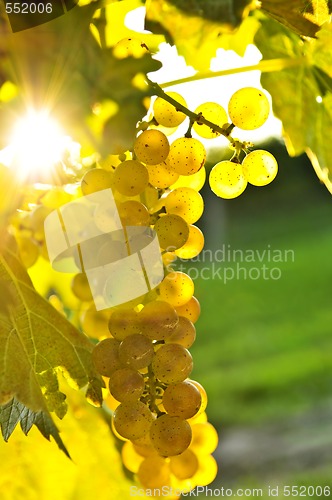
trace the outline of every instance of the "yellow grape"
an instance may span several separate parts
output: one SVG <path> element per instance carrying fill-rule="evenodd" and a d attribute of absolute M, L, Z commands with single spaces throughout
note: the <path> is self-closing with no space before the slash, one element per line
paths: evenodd
<path fill-rule="evenodd" d="M 170 470 L 177 478 L 181 480 L 188 479 L 194 476 L 197 471 L 199 466 L 199 462 L 195 453 L 192 450 L 188 449 L 181 454 L 170 458 Z"/>
<path fill-rule="evenodd" d="M 189 227 L 186 221 L 181 217 L 177 215 L 173 214 L 166 214 L 158 219 L 154 227 L 154 229 L 158 236 L 159 244 L 161 248 L 168 251 L 172 251 L 181 247 L 185 244 L 188 238 L 189 234 Z"/>
<path fill-rule="evenodd" d="M 122 194 L 126 196 L 134 196 L 139 194 L 143 192 L 147 186 L 149 181 L 148 172 L 146 168 L 143 164 L 136 160 L 126 160 L 116 167 L 113 177 L 113 182 L 114 188 Z"/>
<path fill-rule="evenodd" d="M 164 161 L 167 157 L 169 153 L 170 146 L 166 135 L 159 131 L 154 129 L 150 130 L 146 130 L 136 138 L 134 145 L 134 151 L 139 161 L 141 161 L 147 164 L 154 165 L 158 164 Z"/>
<path fill-rule="evenodd" d="M 176 107 L 161 97 L 157 97 L 153 105 L 153 112 L 155 120 L 161 125 L 167 127 L 177 127 L 185 120 L 186 116 L 183 112 L 177 111 Z M 166 94 L 187 108 L 187 104 L 184 98 L 179 94 L 175 92 L 167 92 Z"/>
<path fill-rule="evenodd" d="M 269 101 L 263 91 L 259 89 L 251 87 L 246 87 L 241 89 L 240 89 L 232 95 L 228 105 L 228 113 L 234 125 L 244 130 L 253 130 L 262 126 L 268 118 L 270 111 Z"/>
<path fill-rule="evenodd" d="M 247 155 L 244 159 L 242 163 L 243 174 L 249 183 L 256 186 L 264 186 L 268 184 L 273 181 L 277 174 L 278 170 L 278 165 L 277 161 L 273 155 L 267 151 L 263 150 L 255 150 Z"/>
<path fill-rule="evenodd" d="M 113 419 L 115 430 L 123 437 L 132 440 L 140 438 L 149 431 L 153 420 L 153 416 L 147 405 L 146 405 L 140 401 L 136 401 L 132 402 L 125 402 L 120 404 L 116 409 L 114 413 Z"/>
<path fill-rule="evenodd" d="M 50 208 L 40 205 L 34 208 L 30 215 L 29 219 L 29 226 L 32 230 L 35 239 L 41 241 L 45 240 L 44 223 L 45 220 L 52 210 Z"/>
<path fill-rule="evenodd" d="M 183 381 L 189 376 L 193 368 L 193 361 L 190 352 L 182 346 L 178 344 L 165 344 L 160 346 L 156 352 L 152 362 L 152 368 L 155 375 L 159 381 L 168 384 L 175 384 Z"/>
<path fill-rule="evenodd" d="M 193 225 L 189 225 L 189 235 L 187 240 L 184 245 L 180 248 L 175 250 L 175 254 L 182 259 L 191 259 L 197 256 L 202 250 L 204 246 L 204 236 L 201 230 L 197 227 Z"/>
<path fill-rule="evenodd" d="M 171 185 L 171 189 L 175 189 L 181 187 L 188 187 L 193 189 L 197 191 L 201 190 L 205 183 L 206 177 L 206 172 L 205 167 L 202 167 L 199 171 L 194 174 L 187 176 L 179 176 L 178 180 L 173 184 Z"/>
<path fill-rule="evenodd" d="M 137 370 L 147 367 L 151 362 L 154 355 L 154 351 L 152 341 L 145 336 L 141 334 L 132 334 L 134 335 L 127 336 L 121 343 L 119 347 L 119 358 L 121 362 L 125 365 Z"/>
<path fill-rule="evenodd" d="M 138 454 L 133 445 L 131 441 L 126 441 L 123 446 L 121 450 L 121 455 L 122 461 L 124 465 L 129 471 L 133 473 L 137 473 L 141 464 L 144 459 L 145 458 Z"/>
<path fill-rule="evenodd" d="M 192 224 L 196 222 L 201 216 L 203 212 L 204 208 L 204 204 L 202 196 L 198 192 L 191 188 L 183 187 L 175 189 L 168 194 L 165 200 L 165 206 L 167 213 L 170 213 L 181 216 L 188 224 Z"/>
<path fill-rule="evenodd" d="M 43 205 L 46 207 L 54 209 L 59 207 L 71 201 L 72 197 L 72 195 L 66 192 L 63 187 L 57 186 L 53 186 L 41 199 Z"/>
<path fill-rule="evenodd" d="M 151 425 L 150 436 L 152 444 L 160 455 L 166 457 L 178 455 L 184 452 L 188 447 L 190 443 L 192 434 L 190 426 L 187 421 L 182 419 L 179 417 L 166 414 L 156 419 Z"/>
<path fill-rule="evenodd" d="M 174 307 L 177 307 L 182 305 L 189 301 L 193 295 L 194 291 L 194 284 L 192 280 L 189 276 L 182 272 L 178 271 L 172 271 L 167 275 L 159 285 L 160 297 L 161 300 L 168 302 Z"/>
<path fill-rule="evenodd" d="M 23 265 L 27 268 L 31 267 L 37 260 L 39 256 L 39 248 L 37 244 L 30 238 L 25 236 L 19 236 L 17 239 L 18 248 Z M 188 231 L 189 234 L 189 228 Z"/>
<path fill-rule="evenodd" d="M 189 419 L 198 413 L 201 405 L 201 395 L 198 389 L 189 381 L 185 381 L 178 383 L 169 385 L 164 392 L 162 402 L 166 412 L 171 415 L 175 415 L 185 419 Z"/>
<path fill-rule="evenodd" d="M 196 338 L 196 329 L 193 323 L 186 317 L 180 316 L 178 323 L 173 331 L 169 337 L 164 341 L 167 343 L 176 343 L 181 345 L 186 348 L 189 348 L 194 342 Z"/>
<path fill-rule="evenodd" d="M 108 326 L 110 332 L 113 337 L 120 341 L 129 336 L 140 332 L 138 321 L 138 313 L 132 308 L 123 308 L 114 310 L 109 319 Z"/>
<path fill-rule="evenodd" d="M 198 106 L 195 111 L 196 115 L 201 113 L 204 118 L 212 123 L 221 127 L 228 122 L 228 118 L 227 114 L 225 110 L 220 104 L 212 102 L 205 102 Z M 207 139 L 211 139 L 220 136 L 220 133 L 216 131 L 213 131 L 210 127 L 205 124 L 201 124 L 198 122 L 194 122 L 193 128 L 199 136 Z"/>
<path fill-rule="evenodd" d="M 119 356 L 119 343 L 116 339 L 107 338 L 98 343 L 94 348 L 92 352 L 92 359 L 96 369 L 98 373 L 109 378 L 113 372 L 123 367 L 120 361 Z"/>
<path fill-rule="evenodd" d="M 132 38 L 125 38 L 116 43 L 113 48 L 113 55 L 118 59 L 124 59 L 128 57 L 132 57 L 138 59 L 149 53 L 149 50 L 145 43 L 140 40 L 136 38 L 130 37 Z"/>
<path fill-rule="evenodd" d="M 196 387 L 200 393 L 201 397 L 201 403 L 198 414 L 197 415 L 201 414 L 205 412 L 207 406 L 208 400 L 207 394 L 204 388 L 200 383 L 195 380 L 189 379 L 190 383 Z"/>
<path fill-rule="evenodd" d="M 216 164 L 210 172 L 209 181 L 211 189 L 216 195 L 222 198 L 229 199 L 235 198 L 243 193 L 247 185 L 247 181 L 244 176 L 242 170 L 242 165 L 226 160 Z"/>
<path fill-rule="evenodd" d="M 201 311 L 200 304 L 197 298 L 193 296 L 189 301 L 184 304 L 180 306 L 176 306 L 175 308 L 179 316 L 182 316 L 187 318 L 193 323 L 194 323 L 199 319 Z"/>
<path fill-rule="evenodd" d="M 84 332 L 90 337 L 99 339 L 110 336 L 108 328 L 109 314 L 105 310 L 97 311 L 94 304 L 85 311 L 83 313 L 80 321 Z"/>
<path fill-rule="evenodd" d="M 151 185 L 157 188 L 164 189 L 175 183 L 179 179 L 179 174 L 169 168 L 167 160 L 156 165 L 147 165 L 148 172 L 149 176 L 149 181 Z"/>
<path fill-rule="evenodd" d="M 122 368 L 113 372 L 110 378 L 109 383 L 109 388 L 110 392 L 114 398 L 121 402 L 128 401 L 135 401 L 139 399 L 144 391 L 145 385 L 144 379 L 142 375 L 137 371 L 130 368 Z"/>
<path fill-rule="evenodd" d="M 174 308 L 168 302 L 160 301 L 151 301 L 146 304 L 139 314 L 138 319 L 142 333 L 151 340 L 165 340 L 172 334 L 178 322 L 178 316 Z"/>
<path fill-rule="evenodd" d="M 141 462 L 137 475 L 138 478 L 143 487 L 150 491 L 162 491 L 162 487 L 170 487 L 170 472 L 169 465 L 165 459 L 159 456 L 154 455 L 147 457 Z"/>
<path fill-rule="evenodd" d="M 194 450 L 197 454 L 202 455 L 208 455 L 214 452 L 217 447 L 218 443 L 218 434 L 215 428 L 208 422 L 204 423 L 198 423 L 192 425 L 192 439 L 190 449 Z"/>
<path fill-rule="evenodd" d="M 112 187 L 112 174 L 104 169 L 98 168 L 94 168 L 87 171 L 83 177 L 81 183 L 81 188 L 83 195 L 88 195 L 98 191 Z"/>
<path fill-rule="evenodd" d="M 85 273 L 77 273 L 73 278 L 71 283 L 71 287 L 72 291 L 77 298 L 84 302 L 85 301 L 92 301 L 93 299 L 91 291 L 87 277 Z"/>
<path fill-rule="evenodd" d="M 121 221 L 124 226 L 149 226 L 150 216 L 148 210 L 146 206 L 140 202 L 135 200 L 129 200 L 119 204 L 118 209 L 119 214 Z"/>
<path fill-rule="evenodd" d="M 198 139 L 183 137 L 177 139 L 171 144 L 167 162 L 170 168 L 181 175 L 192 175 L 199 171 L 204 165 L 206 158 L 206 151 L 204 146 Z"/>
<path fill-rule="evenodd" d="M 204 486 L 208 485 L 216 478 L 218 470 L 218 466 L 216 461 L 212 455 L 199 455 L 199 454 L 195 456 L 197 456 L 199 464 L 197 471 L 194 475 L 193 479 L 197 485 Z"/>

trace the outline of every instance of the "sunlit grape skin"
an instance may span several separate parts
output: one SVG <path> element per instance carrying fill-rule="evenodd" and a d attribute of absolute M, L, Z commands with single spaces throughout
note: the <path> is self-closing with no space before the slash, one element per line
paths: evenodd
<path fill-rule="evenodd" d="M 206 153 L 204 145 L 199 140 L 194 138 L 183 137 L 177 139 L 171 144 L 168 159 L 168 164 L 170 168 L 180 175 L 192 175 L 199 171 L 204 165 L 206 158 Z"/>
<path fill-rule="evenodd" d="M 182 123 L 185 120 L 186 116 L 183 112 L 177 110 L 175 106 L 168 102 L 164 99 L 158 96 L 153 105 L 153 109 L 154 117 L 158 124 L 162 125 L 165 127 L 176 127 Z M 181 104 L 187 108 L 187 104 L 184 98 L 179 94 L 175 92 L 168 92 L 165 94 L 174 99 Z"/>
<path fill-rule="evenodd" d="M 268 118 L 270 111 L 270 105 L 266 96 L 262 90 L 252 87 L 246 87 L 240 89 L 233 94 L 228 105 L 228 113 L 234 125 L 243 130 L 254 130 L 262 126 Z"/>
<path fill-rule="evenodd" d="M 255 150 L 247 155 L 244 159 L 242 163 L 243 174 L 249 183 L 256 186 L 264 186 L 272 182 L 275 178 L 278 172 L 278 164 L 275 158 L 272 154 L 267 151 L 263 150 Z"/>
<path fill-rule="evenodd" d="M 210 172 L 209 181 L 211 189 L 216 195 L 222 198 L 229 199 L 235 198 L 242 194 L 248 184 L 243 174 L 241 164 L 225 160 L 216 164 Z"/>
<path fill-rule="evenodd" d="M 163 133 L 157 130 L 146 130 L 136 138 L 134 145 L 134 151 L 139 161 L 141 161 L 147 164 L 155 165 L 164 161 L 167 157 L 169 153 L 170 146 L 167 137 Z"/>
<path fill-rule="evenodd" d="M 217 125 L 221 127 L 228 122 L 228 117 L 226 112 L 224 108 L 220 105 L 216 103 L 212 102 L 205 102 L 198 106 L 195 110 L 195 114 L 201 114 L 204 118 L 212 123 Z M 200 124 L 199 122 L 195 122 L 193 126 L 194 131 L 201 137 L 209 139 L 215 138 L 219 136 L 220 132 L 215 131 L 205 124 Z"/>
<path fill-rule="evenodd" d="M 190 443 L 192 434 L 190 425 L 184 420 L 179 417 L 165 414 L 154 421 L 151 426 L 150 435 L 152 443 L 159 454 L 166 457 L 178 455 L 184 452 L 188 447 Z"/>

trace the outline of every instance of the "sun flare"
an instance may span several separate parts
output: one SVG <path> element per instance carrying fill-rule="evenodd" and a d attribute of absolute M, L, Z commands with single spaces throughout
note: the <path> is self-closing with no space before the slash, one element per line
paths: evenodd
<path fill-rule="evenodd" d="M 60 161 L 68 143 L 68 138 L 61 129 L 57 122 L 50 116 L 47 110 L 30 110 L 25 116 L 18 120 L 14 128 L 9 145 L 2 151 L 0 155 L 3 162 L 18 172 L 21 177 L 33 175 L 39 176 L 50 172 L 53 167 Z"/>

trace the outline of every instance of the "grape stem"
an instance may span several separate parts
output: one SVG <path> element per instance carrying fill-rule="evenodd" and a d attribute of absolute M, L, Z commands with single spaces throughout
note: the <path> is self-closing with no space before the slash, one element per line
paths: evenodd
<path fill-rule="evenodd" d="M 151 365 L 149 365 L 148 370 L 148 384 L 150 400 L 149 403 L 150 410 L 154 413 L 156 413 L 158 417 L 163 414 L 159 409 L 156 404 L 157 393 L 156 389 L 157 387 L 155 378 Z"/>
<path fill-rule="evenodd" d="M 204 118 L 201 113 L 198 114 L 193 112 L 170 96 L 162 89 L 160 85 L 155 82 L 153 82 L 147 77 L 147 81 L 149 85 L 153 90 L 155 95 L 163 99 L 171 104 L 179 111 L 183 112 L 190 120 L 190 124 L 188 130 L 185 135 L 187 137 L 191 137 L 191 131 L 192 125 L 196 122 L 207 125 L 213 132 L 217 132 L 222 135 L 229 140 L 232 144 L 235 140 L 230 135 L 235 125 L 227 123 L 225 126 L 221 127 L 208 120 Z"/>

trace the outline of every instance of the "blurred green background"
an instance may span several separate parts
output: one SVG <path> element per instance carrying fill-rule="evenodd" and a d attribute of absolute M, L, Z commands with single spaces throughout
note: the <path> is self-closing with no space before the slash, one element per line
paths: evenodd
<path fill-rule="evenodd" d="M 290 159 L 281 144 L 274 142 L 263 146 L 277 156 L 280 167 L 279 175 L 271 185 L 261 188 L 250 186 L 238 199 L 226 201 L 216 198 L 207 188 L 202 193 L 206 201 L 205 217 L 199 223 L 206 236 L 205 248 L 214 251 L 224 248 L 259 251 L 269 250 L 292 250 L 295 257 L 283 262 L 269 262 L 267 257 L 261 262 L 237 262 L 249 272 L 252 267 L 261 268 L 263 264 L 280 269 L 280 279 L 244 279 L 245 272 L 240 273 L 240 278 L 226 282 L 211 273 L 208 280 L 196 276 L 203 267 L 232 267 L 236 270 L 237 261 L 226 262 L 205 262 L 179 263 L 195 279 L 196 295 L 201 302 L 202 314 L 197 324 L 197 340 L 191 349 L 195 363 L 193 376 L 203 384 L 209 395 L 208 415 L 218 430 L 221 442 L 215 454 L 219 464 L 219 476 L 210 488 L 264 488 L 263 498 L 268 498 L 267 485 L 311 485 L 332 486 L 332 314 L 331 293 L 332 271 L 332 210 L 331 195 L 319 182 L 306 156 Z M 320 494 L 315 493 L 311 498 L 318 498 Z"/>

